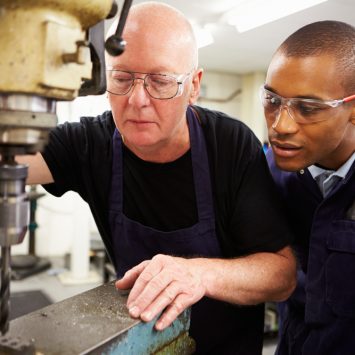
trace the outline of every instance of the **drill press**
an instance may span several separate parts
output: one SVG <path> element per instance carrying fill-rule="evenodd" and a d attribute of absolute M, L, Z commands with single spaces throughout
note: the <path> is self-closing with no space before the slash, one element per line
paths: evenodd
<path fill-rule="evenodd" d="M 0 317 L 0 333 L 5 334 L 9 328 L 9 308 L 11 260 L 11 246 L 22 242 L 28 225 L 29 203 L 25 191 L 25 185 L 27 174 L 27 166 L 16 163 L 16 156 L 40 152 L 48 139 L 49 131 L 57 124 L 56 111 L 56 100 L 74 100 L 83 82 L 92 80 L 92 59 L 95 49 L 89 42 L 89 29 L 110 14 L 114 16 L 116 7 L 112 0 L 0 0 L 0 42 L 2 51 L 0 57 L 0 230 L 1 262 Z M 93 93 L 85 88 L 87 94 Z"/>

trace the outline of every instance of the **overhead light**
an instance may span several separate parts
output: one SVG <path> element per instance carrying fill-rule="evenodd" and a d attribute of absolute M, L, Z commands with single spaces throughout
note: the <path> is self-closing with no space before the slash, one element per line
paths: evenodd
<path fill-rule="evenodd" d="M 197 43 L 198 48 L 206 47 L 214 42 L 214 40 L 210 30 L 209 30 L 208 26 L 202 26 L 195 24 L 193 24 L 193 28 Z"/>
<path fill-rule="evenodd" d="M 327 1 L 328 0 L 240 0 L 238 4 L 225 14 L 223 17 L 230 25 L 236 26 L 239 32 L 244 32 L 285 17 L 295 13 Z"/>

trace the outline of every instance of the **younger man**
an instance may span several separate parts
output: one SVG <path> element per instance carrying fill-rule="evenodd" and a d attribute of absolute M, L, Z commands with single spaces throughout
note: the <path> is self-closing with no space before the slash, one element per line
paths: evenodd
<path fill-rule="evenodd" d="M 299 260 L 297 288 L 287 302 L 281 315 L 282 325 L 278 354 L 354 354 L 355 342 L 355 162 L 355 27 L 344 23 L 333 21 L 323 21 L 310 24 L 293 33 L 279 48 L 274 55 L 268 70 L 265 86 L 260 90 L 272 149 L 268 153 L 268 160 L 274 178 L 287 204 L 289 220 L 295 235 L 295 250 Z"/>

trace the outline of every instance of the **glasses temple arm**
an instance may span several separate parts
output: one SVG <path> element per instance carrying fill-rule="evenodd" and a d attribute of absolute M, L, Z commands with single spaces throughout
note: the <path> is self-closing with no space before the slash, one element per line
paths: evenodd
<path fill-rule="evenodd" d="M 351 101 L 354 100 L 355 100 L 355 94 L 350 96 L 349 96 L 343 99 L 342 102 L 346 103 Z"/>

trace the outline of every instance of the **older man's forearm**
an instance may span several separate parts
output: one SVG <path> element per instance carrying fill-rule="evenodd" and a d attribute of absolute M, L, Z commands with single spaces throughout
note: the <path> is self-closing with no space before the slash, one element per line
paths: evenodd
<path fill-rule="evenodd" d="M 294 289 L 296 284 L 296 261 L 291 249 L 287 247 L 276 253 L 257 253 L 244 257 L 233 259 L 207 259 L 199 258 L 190 260 L 200 272 L 203 277 L 203 282 L 206 288 L 206 296 L 216 299 L 232 303 L 243 305 L 249 305 L 256 304 L 268 301 L 281 301 L 287 299 Z"/>

